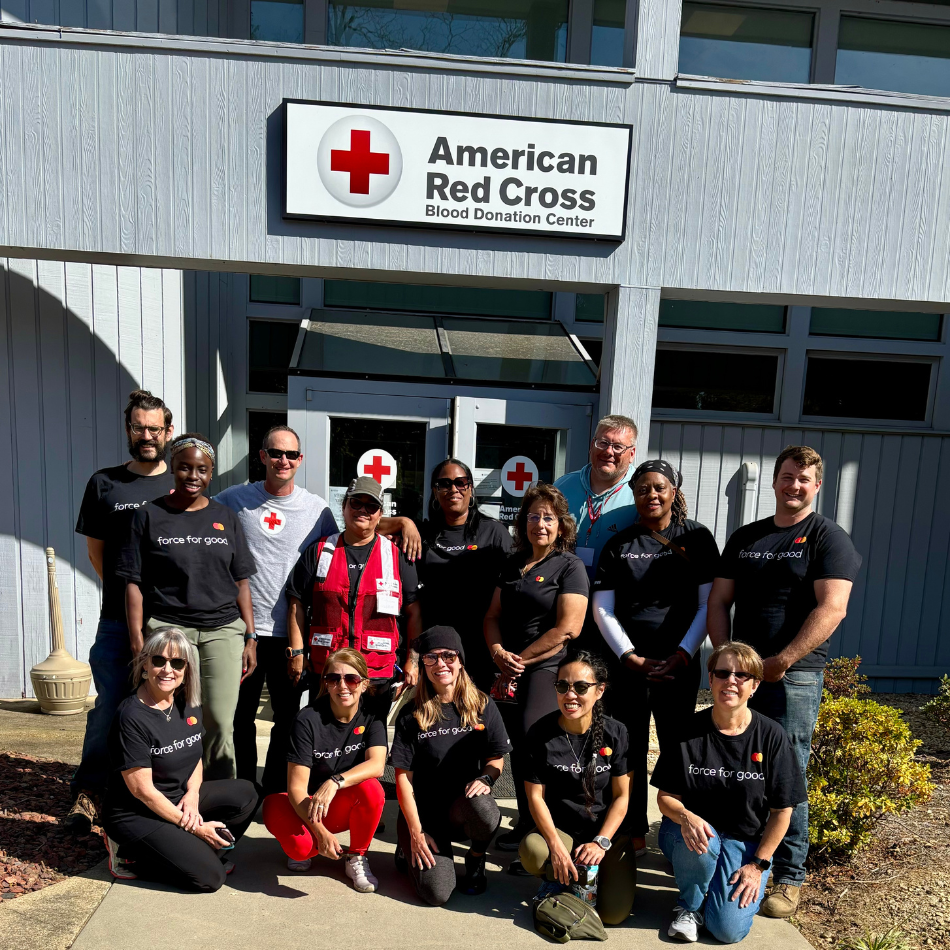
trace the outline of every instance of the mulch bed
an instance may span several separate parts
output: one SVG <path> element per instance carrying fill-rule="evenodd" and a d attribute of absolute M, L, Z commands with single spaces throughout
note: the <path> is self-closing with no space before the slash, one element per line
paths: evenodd
<path fill-rule="evenodd" d="M 98 864 L 107 855 L 101 839 L 96 833 L 77 838 L 65 832 L 61 825 L 71 805 L 69 782 L 74 766 L 17 753 L 0 753 L 0 899 L 9 900 L 81 873 Z"/>

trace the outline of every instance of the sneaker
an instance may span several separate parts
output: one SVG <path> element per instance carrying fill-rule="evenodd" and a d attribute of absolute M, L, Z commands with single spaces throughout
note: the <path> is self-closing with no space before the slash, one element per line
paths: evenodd
<path fill-rule="evenodd" d="M 312 859 L 308 858 L 301 860 L 296 860 L 288 857 L 287 866 L 290 871 L 297 872 L 305 872 L 311 869 L 312 863 Z"/>
<path fill-rule="evenodd" d="M 478 895 L 484 893 L 487 888 L 487 878 L 485 870 L 486 854 L 474 855 L 469 851 L 465 857 L 465 875 L 458 885 L 460 892 L 469 895 Z"/>
<path fill-rule="evenodd" d="M 535 906 L 540 903 L 545 899 L 550 896 L 561 893 L 569 889 L 557 882 L 543 881 L 540 886 L 538 891 L 532 899 Z"/>
<path fill-rule="evenodd" d="M 801 887 L 792 884 L 782 883 L 774 886 L 761 905 L 761 913 L 765 916 L 773 918 L 787 918 L 793 915 L 798 909 Z"/>
<path fill-rule="evenodd" d="M 235 862 L 231 860 L 227 859 L 222 859 L 221 863 L 225 871 L 226 875 L 231 875 L 235 869 Z"/>
<path fill-rule="evenodd" d="M 496 839 L 495 846 L 502 851 L 518 851 L 521 842 L 524 837 L 533 830 L 534 825 L 523 824 L 519 822 L 510 830 Z"/>
<path fill-rule="evenodd" d="M 402 848 L 398 846 L 394 854 L 394 862 L 396 870 L 401 874 L 408 874 L 409 868 L 408 860 Z"/>
<path fill-rule="evenodd" d="M 506 872 L 509 875 L 514 876 L 529 877 L 533 875 L 525 869 L 520 859 L 514 859 L 509 865 Z"/>
<path fill-rule="evenodd" d="M 104 831 L 102 836 L 107 851 L 109 871 L 114 878 L 124 880 L 134 880 L 138 877 L 131 868 L 132 862 L 119 856 L 119 844 L 110 838 Z"/>
<path fill-rule="evenodd" d="M 352 882 L 355 890 L 360 893 L 371 893 L 377 890 L 379 882 L 372 872 L 369 863 L 368 858 L 364 855 L 351 854 L 345 859 L 345 873 Z"/>
<path fill-rule="evenodd" d="M 98 822 L 99 797 L 93 793 L 85 790 L 81 790 L 66 816 L 63 823 L 65 830 L 77 836 L 87 835 L 91 832 L 92 826 Z"/>
<path fill-rule="evenodd" d="M 696 942 L 698 938 L 698 928 L 704 926 L 703 914 L 699 911 L 690 911 L 680 906 L 676 906 L 674 914 L 674 918 L 668 930 L 668 936 L 685 942 Z"/>

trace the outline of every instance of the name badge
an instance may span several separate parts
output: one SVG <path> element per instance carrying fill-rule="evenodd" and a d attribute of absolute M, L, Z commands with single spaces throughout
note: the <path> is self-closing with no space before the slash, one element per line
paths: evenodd
<path fill-rule="evenodd" d="M 395 579 L 395 578 L 387 582 L 385 578 L 376 578 L 377 592 L 389 591 L 394 593 L 398 592 L 399 586 L 399 581 Z"/>
<path fill-rule="evenodd" d="M 314 634 L 311 641 L 311 645 L 315 646 L 328 648 L 332 647 L 333 635 L 329 633 L 324 634 Z"/>
<path fill-rule="evenodd" d="M 390 652 L 392 648 L 392 642 L 391 638 L 372 636 L 367 636 L 367 649 L 375 651 Z"/>
<path fill-rule="evenodd" d="M 577 547 L 575 550 L 576 555 L 580 558 L 583 564 L 587 567 L 592 567 L 594 563 L 594 556 L 595 550 L 590 547 Z"/>
<path fill-rule="evenodd" d="M 377 611 L 380 613 L 394 616 L 398 616 L 399 612 L 399 600 L 397 596 L 387 593 L 379 593 L 376 599 Z"/>

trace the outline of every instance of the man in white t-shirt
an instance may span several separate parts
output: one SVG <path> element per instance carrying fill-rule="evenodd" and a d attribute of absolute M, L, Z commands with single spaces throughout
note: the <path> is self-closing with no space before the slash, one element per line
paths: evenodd
<path fill-rule="evenodd" d="M 258 642 L 256 671 L 242 683 L 234 721 L 234 737 L 237 777 L 257 783 L 256 721 L 263 685 L 267 683 L 273 715 L 273 723 L 262 783 L 265 794 L 286 791 L 287 753 L 291 727 L 299 709 L 305 681 L 301 679 L 305 658 L 289 648 L 287 633 L 287 603 L 284 593 L 288 578 L 301 553 L 318 538 L 336 533 L 339 529 L 325 500 L 293 482 L 303 458 L 297 433 L 288 426 L 274 426 L 266 433 L 259 456 L 266 469 L 265 481 L 233 486 L 216 495 L 214 499 L 237 512 L 258 570 L 249 580 Z M 403 548 L 409 557 L 417 556 L 419 548 L 418 533 L 409 518 L 383 519 L 385 533 L 403 532 Z"/>

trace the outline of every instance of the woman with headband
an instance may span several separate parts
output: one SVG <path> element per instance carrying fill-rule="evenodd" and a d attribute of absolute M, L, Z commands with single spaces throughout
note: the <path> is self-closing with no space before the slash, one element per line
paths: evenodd
<path fill-rule="evenodd" d="M 206 497 L 215 462 L 215 449 L 200 435 L 191 433 L 178 437 L 170 446 L 174 491 L 136 510 L 128 539 L 120 554 L 116 573 L 126 581 L 126 610 L 133 655 L 141 650 L 144 636 L 161 627 L 174 626 L 182 630 L 198 651 L 204 727 L 204 767 L 206 779 L 235 778 L 232 724 L 241 682 L 256 668 L 256 642 L 248 577 L 257 572 L 240 523 L 232 510 Z"/>
<path fill-rule="evenodd" d="M 630 481 L 639 519 L 636 524 L 618 533 L 604 548 L 592 590 L 594 618 L 606 642 L 621 664 L 612 674 L 611 714 L 626 725 L 630 739 L 630 764 L 634 771 L 630 810 L 634 849 L 643 850 L 647 828 L 647 760 L 651 712 L 655 720 L 661 750 L 678 741 L 694 712 L 701 675 L 699 650 L 706 637 L 706 604 L 720 556 L 714 537 L 704 525 L 688 519 L 680 472 L 665 460 L 648 460 L 636 468 Z"/>

